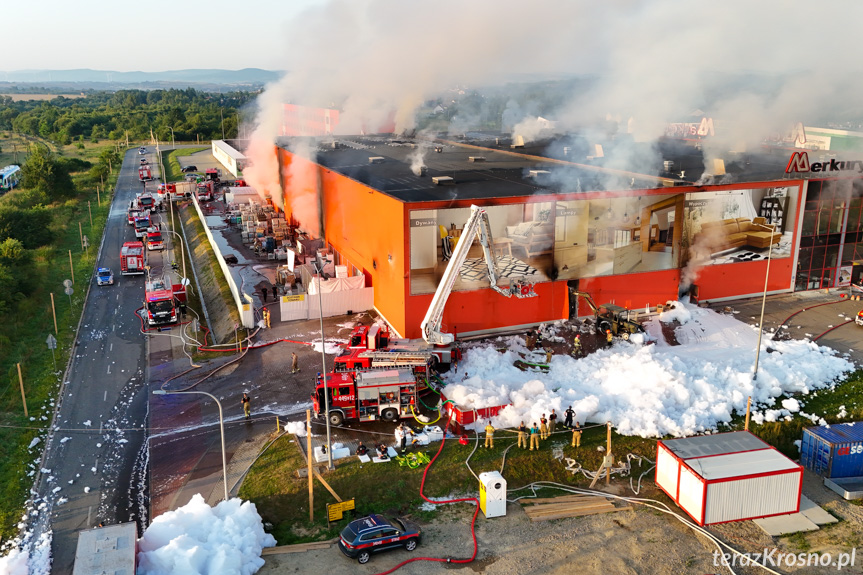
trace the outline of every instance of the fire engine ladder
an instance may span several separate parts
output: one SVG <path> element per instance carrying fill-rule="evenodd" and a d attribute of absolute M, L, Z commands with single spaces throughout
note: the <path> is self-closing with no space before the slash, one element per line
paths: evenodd
<path fill-rule="evenodd" d="M 425 365 L 433 355 L 431 352 L 409 351 L 366 351 L 359 354 L 359 357 L 372 359 L 373 363 L 375 367 L 392 367 L 410 365 Z"/>
<path fill-rule="evenodd" d="M 424 340 L 430 344 L 443 345 L 451 343 L 455 337 L 451 334 L 441 332 L 442 316 L 447 300 L 458 277 L 460 269 L 466 259 L 474 238 L 478 238 L 483 251 L 490 287 L 505 297 L 536 297 L 531 284 L 522 278 L 514 279 L 508 288 L 498 287 L 499 273 L 488 215 L 485 210 L 475 205 L 471 205 L 471 212 L 457 243 L 425 317 L 421 324 L 421 329 Z"/>

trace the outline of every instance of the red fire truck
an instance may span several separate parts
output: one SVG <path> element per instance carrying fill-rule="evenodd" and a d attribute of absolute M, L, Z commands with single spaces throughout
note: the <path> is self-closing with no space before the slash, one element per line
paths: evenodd
<path fill-rule="evenodd" d="M 136 238 L 145 239 L 148 230 L 151 226 L 151 222 L 149 214 L 146 212 L 141 212 L 141 216 L 134 218 L 134 226 Z"/>
<path fill-rule="evenodd" d="M 145 303 L 148 325 L 158 325 L 177 323 L 180 306 L 185 305 L 186 299 L 185 287 L 180 284 L 172 284 L 164 278 L 156 278 L 146 283 L 145 290 Z"/>
<path fill-rule="evenodd" d="M 141 211 L 145 212 L 150 213 L 154 211 L 156 206 L 155 200 L 151 194 L 147 193 L 143 193 L 136 196 L 136 207 Z"/>
<path fill-rule="evenodd" d="M 418 392 L 425 387 L 410 368 L 375 371 L 359 372 L 334 372 L 326 375 L 329 398 L 329 420 L 331 425 L 337 426 L 348 420 L 369 421 L 381 420 L 389 422 L 412 416 L 411 405 L 416 405 Z M 311 397 L 316 418 L 325 414 L 324 388 L 322 378 L 318 375 L 315 391 Z"/>
<path fill-rule="evenodd" d="M 454 344 L 435 346 L 420 340 L 392 339 L 386 326 L 374 325 L 354 327 L 344 350 L 336 357 L 334 369 L 338 371 L 351 371 L 410 367 L 417 374 L 423 374 L 436 365 L 449 364 L 461 353 Z"/>
<path fill-rule="evenodd" d="M 205 201 L 209 201 L 213 200 L 213 188 L 214 184 L 212 180 L 207 180 L 197 184 L 196 192 L 198 201 L 200 202 Z"/>
<path fill-rule="evenodd" d="M 122 245 L 120 257 L 122 275 L 140 275 L 144 274 L 146 264 L 144 247 L 142 242 L 127 242 Z"/>
<path fill-rule="evenodd" d="M 141 165 L 139 168 L 139 181 L 143 182 L 147 181 L 152 180 L 152 176 L 151 171 L 149 165 Z"/>

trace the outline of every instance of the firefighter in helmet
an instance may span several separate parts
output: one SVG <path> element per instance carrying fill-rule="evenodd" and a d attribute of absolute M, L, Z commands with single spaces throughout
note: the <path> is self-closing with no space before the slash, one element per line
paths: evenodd
<path fill-rule="evenodd" d="M 582 355 L 582 347 L 579 333 L 574 336 L 573 344 L 572 355 L 578 357 Z"/>
<path fill-rule="evenodd" d="M 493 448 L 494 438 L 494 433 L 495 429 L 489 421 L 485 427 L 485 431 L 486 435 L 485 440 L 485 448 Z"/>
<path fill-rule="evenodd" d="M 613 341 L 613 335 L 610 329 L 606 330 L 606 341 L 609 346 L 612 345 Z"/>

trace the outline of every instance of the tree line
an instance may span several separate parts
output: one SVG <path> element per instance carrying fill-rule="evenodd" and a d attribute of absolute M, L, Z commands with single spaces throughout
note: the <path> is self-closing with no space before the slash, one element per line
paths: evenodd
<path fill-rule="evenodd" d="M 208 93 L 189 88 L 164 90 L 123 90 L 115 92 L 94 92 L 82 98 L 70 99 L 61 96 L 47 101 L 15 101 L 9 96 L 0 96 L 0 130 L 11 130 L 45 139 L 66 146 L 76 141 L 125 140 L 126 136 L 131 140 L 150 139 L 151 133 L 162 141 L 170 141 L 173 132 L 175 141 L 207 140 L 237 137 L 240 109 L 258 95 L 250 92 Z"/>

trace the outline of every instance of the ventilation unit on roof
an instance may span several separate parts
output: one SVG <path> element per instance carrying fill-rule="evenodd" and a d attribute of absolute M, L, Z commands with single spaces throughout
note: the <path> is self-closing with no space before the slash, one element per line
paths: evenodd
<path fill-rule="evenodd" d="M 445 185 L 454 183 L 454 178 L 447 176 L 438 176 L 432 178 L 433 184 L 438 185 Z"/>
<path fill-rule="evenodd" d="M 513 143 L 511 144 L 511 148 L 522 148 L 525 146 L 524 137 L 521 135 L 516 135 L 513 139 Z"/>
<path fill-rule="evenodd" d="M 529 177 L 535 179 L 540 178 L 546 176 L 550 174 L 550 171 L 544 170 L 529 170 L 529 174 L 528 172 Z"/>
<path fill-rule="evenodd" d="M 663 161 L 663 168 L 665 172 L 669 172 L 673 171 L 674 167 L 674 162 L 670 160 L 665 160 L 667 161 Z"/>
<path fill-rule="evenodd" d="M 471 156 L 468 158 L 469 162 L 485 162 L 486 158 L 482 156 Z"/>
<path fill-rule="evenodd" d="M 441 146 L 435 146 L 435 148 L 434 148 L 436 153 L 442 153 L 443 149 L 443 147 Z"/>
<path fill-rule="evenodd" d="M 563 148 L 563 154 L 565 157 L 569 156 L 569 155 L 571 151 L 571 147 L 567 146 L 566 146 L 564 147 Z"/>
<path fill-rule="evenodd" d="M 372 164 L 379 164 L 384 162 L 385 158 L 380 156 L 377 156 L 373 157 L 369 157 L 369 163 Z"/>

